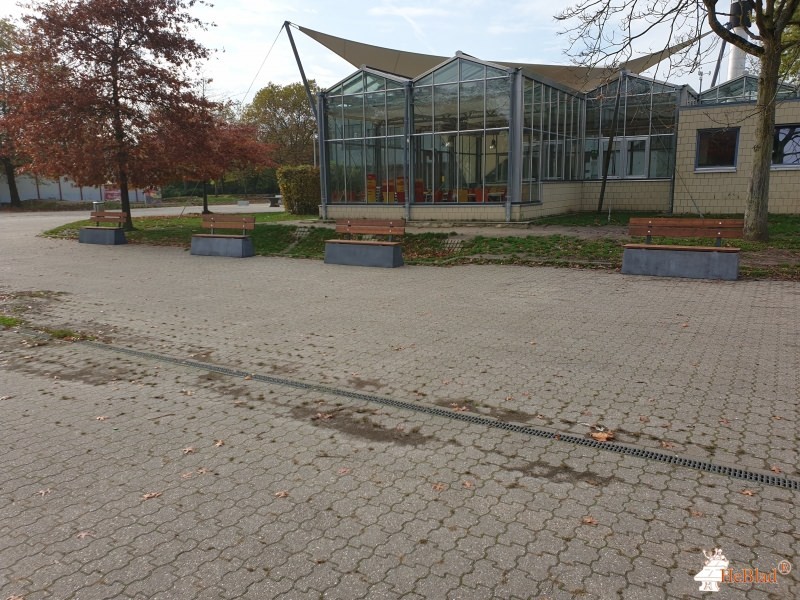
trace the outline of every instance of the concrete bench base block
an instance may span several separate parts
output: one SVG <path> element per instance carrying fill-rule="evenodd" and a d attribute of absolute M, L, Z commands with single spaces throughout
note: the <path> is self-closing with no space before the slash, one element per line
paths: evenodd
<path fill-rule="evenodd" d="M 391 268 L 403 266 L 402 247 L 399 243 L 376 243 L 372 242 L 362 243 L 356 243 L 346 240 L 326 240 L 324 263 L 331 264 Z"/>
<path fill-rule="evenodd" d="M 221 236 L 205 234 L 193 235 L 192 237 L 190 254 L 194 255 L 209 256 L 220 256 L 241 258 L 254 256 L 254 250 L 252 240 L 249 236 Z"/>
<path fill-rule="evenodd" d="M 117 245 L 126 244 L 127 242 L 124 230 L 118 227 L 82 227 L 79 231 L 79 243 L 107 245 Z"/>
<path fill-rule="evenodd" d="M 624 248 L 622 274 L 710 279 L 737 280 L 739 270 L 739 252 L 673 250 L 655 247 L 646 249 L 636 248 Z"/>

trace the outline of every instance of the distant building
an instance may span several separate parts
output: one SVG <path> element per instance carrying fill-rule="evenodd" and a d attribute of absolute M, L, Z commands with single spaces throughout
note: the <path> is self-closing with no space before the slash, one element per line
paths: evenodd
<path fill-rule="evenodd" d="M 755 134 L 754 94 L 756 79 L 746 74 L 699 94 L 688 86 L 656 81 L 635 75 L 667 57 L 672 49 L 626 63 L 620 72 L 578 67 L 487 62 L 460 52 L 448 59 L 364 45 L 300 27 L 302 31 L 360 68 L 355 73 L 318 95 L 323 198 L 319 211 L 329 218 L 356 217 L 403 217 L 413 220 L 484 221 L 523 221 L 551 214 L 596 209 L 608 155 L 608 167 L 604 206 L 616 210 L 642 210 L 681 213 L 744 213 Z M 799 213 L 800 203 L 795 191 L 800 185 L 800 105 L 795 88 L 782 86 L 779 96 L 770 195 L 770 213 Z"/>

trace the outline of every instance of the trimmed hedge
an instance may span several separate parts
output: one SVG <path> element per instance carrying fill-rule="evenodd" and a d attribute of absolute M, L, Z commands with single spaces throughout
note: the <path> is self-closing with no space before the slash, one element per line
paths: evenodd
<path fill-rule="evenodd" d="M 277 176 L 285 210 L 291 214 L 304 215 L 318 214 L 321 197 L 319 168 L 308 165 L 284 166 L 278 169 Z"/>

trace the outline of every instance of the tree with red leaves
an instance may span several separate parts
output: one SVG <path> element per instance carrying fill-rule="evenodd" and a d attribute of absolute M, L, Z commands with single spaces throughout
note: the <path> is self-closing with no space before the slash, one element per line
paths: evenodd
<path fill-rule="evenodd" d="M 32 13 L 23 18 L 28 28 L 19 61 L 30 86 L 19 105 L 20 143 L 32 160 L 32 171 L 53 176 L 67 175 L 80 185 L 96 185 L 114 182 L 120 188 L 122 210 L 130 215 L 129 185 L 150 186 L 163 180 L 174 157 L 158 152 L 152 145 L 167 124 L 173 129 L 189 114 L 209 115 L 215 106 L 196 92 L 201 80 L 191 73 L 209 54 L 207 49 L 187 35 L 191 29 L 204 29 L 206 25 L 189 14 L 196 0 L 51 0 L 34 3 L 27 7 Z M 126 228 L 134 227 L 129 218 Z"/>

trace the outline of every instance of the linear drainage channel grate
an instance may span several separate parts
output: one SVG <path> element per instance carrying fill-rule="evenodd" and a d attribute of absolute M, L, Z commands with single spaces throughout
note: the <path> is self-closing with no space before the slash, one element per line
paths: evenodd
<path fill-rule="evenodd" d="M 562 434 L 533 427 L 490 419 L 485 417 L 402 401 L 364 393 L 277 377 L 262 375 L 201 362 L 90 341 L 80 343 L 106 350 L 203 370 L 239 378 L 248 377 L 255 381 L 306 390 L 378 404 L 404 410 L 427 414 L 530 436 L 558 441 L 687 468 L 757 483 L 762 485 L 800 491 L 800 481 L 712 463 L 704 461 L 637 448 L 615 443 L 605 443 L 569 434 Z"/>

